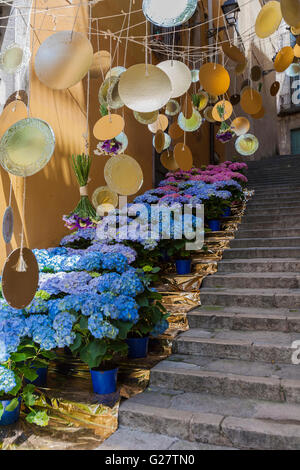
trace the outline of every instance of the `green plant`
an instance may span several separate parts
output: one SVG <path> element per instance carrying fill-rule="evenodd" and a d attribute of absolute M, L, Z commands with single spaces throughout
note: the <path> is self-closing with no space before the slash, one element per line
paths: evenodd
<path fill-rule="evenodd" d="M 72 166 L 77 180 L 80 187 L 80 200 L 77 206 L 72 212 L 72 214 L 77 214 L 81 218 L 85 218 L 96 219 L 96 213 L 95 209 L 89 200 L 87 193 L 87 185 L 88 183 L 90 170 L 92 162 L 92 158 L 85 154 L 80 154 L 76 156 L 72 155 L 71 159 L 72 161 Z"/>

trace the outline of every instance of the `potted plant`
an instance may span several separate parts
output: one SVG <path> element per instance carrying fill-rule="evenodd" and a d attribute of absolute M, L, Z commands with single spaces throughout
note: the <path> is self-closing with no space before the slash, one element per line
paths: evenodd
<path fill-rule="evenodd" d="M 221 223 L 220 219 L 224 216 L 224 211 L 228 205 L 228 201 L 220 198 L 216 196 L 211 196 L 205 203 L 205 216 L 208 223 L 209 228 L 213 231 L 220 231 L 221 227 Z"/>

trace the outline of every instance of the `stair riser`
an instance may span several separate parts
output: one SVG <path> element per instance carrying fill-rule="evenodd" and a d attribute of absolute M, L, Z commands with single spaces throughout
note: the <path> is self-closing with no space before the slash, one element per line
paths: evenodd
<path fill-rule="evenodd" d="M 221 294 L 206 293 L 202 291 L 200 293 L 201 301 L 202 305 L 211 305 L 234 306 L 246 307 L 267 308 L 283 308 L 296 309 L 300 308 L 300 295 L 293 295 L 289 296 L 281 295 L 249 295 L 227 294 L 219 293 Z"/>
<path fill-rule="evenodd" d="M 212 329 L 227 329 L 237 331 L 254 331 L 295 332 L 300 333 L 300 317 L 292 320 L 286 320 L 285 318 L 267 317 L 265 318 L 257 316 L 237 315 L 213 315 L 205 314 L 197 315 L 189 314 L 188 318 L 189 328 Z"/>
<path fill-rule="evenodd" d="M 243 223 L 240 225 L 239 229 L 246 230 L 256 230 L 279 229 L 283 229 L 288 230 L 292 225 L 293 229 L 300 229 L 300 223 L 298 222 L 292 223 L 288 221 L 286 216 L 286 218 L 275 218 L 274 217 L 273 222 L 259 222 L 258 220 L 255 222 L 249 222 L 248 220 L 246 224 L 246 219 L 243 219 Z"/>
<path fill-rule="evenodd" d="M 244 259 L 265 258 L 300 258 L 300 249 L 296 248 L 288 249 L 284 248 L 272 249 L 273 248 L 266 249 L 262 248 L 258 248 L 256 251 L 255 249 L 247 250 L 248 249 L 225 250 L 223 255 L 223 259 Z"/>
<path fill-rule="evenodd" d="M 256 238 L 254 239 L 261 238 L 281 238 L 296 237 L 300 237 L 300 229 L 296 229 L 274 230 L 243 230 L 243 226 L 241 225 L 239 229 L 236 233 L 236 240 L 243 239 Z"/>
<path fill-rule="evenodd" d="M 294 214 L 299 217 L 299 212 L 300 208 L 299 204 L 297 207 L 291 208 L 283 207 L 285 208 L 277 208 L 257 210 L 251 209 L 253 208 L 248 208 L 245 212 L 244 216 L 246 221 L 249 217 L 266 217 L 270 218 L 270 216 L 280 217 L 279 218 L 289 215 L 287 216 L 291 216 Z"/>
<path fill-rule="evenodd" d="M 285 225 L 285 227 L 288 223 L 290 226 L 296 225 L 300 225 L 300 216 L 298 212 L 298 214 L 290 215 L 287 212 L 286 214 L 278 215 L 247 215 L 245 214 L 243 218 L 243 223 L 247 224 L 251 224 L 251 223 L 255 224 L 268 223 L 274 222 L 278 224 L 280 227 L 283 222 Z"/>
<path fill-rule="evenodd" d="M 245 273 L 250 272 L 248 273 L 277 272 L 300 272 L 300 259 L 299 262 L 270 262 L 245 263 L 224 263 L 220 262 L 218 265 L 218 272 L 220 273 L 225 272 L 223 273 L 241 272 Z"/>
<path fill-rule="evenodd" d="M 292 350 L 293 349 L 278 345 L 254 345 L 239 343 L 232 343 L 228 341 L 223 343 L 203 340 L 203 342 L 184 339 L 186 340 L 179 340 L 173 343 L 173 351 L 177 354 L 197 355 L 202 356 L 215 358 L 234 359 L 253 361 L 259 361 L 269 363 L 280 363 L 291 364 Z"/>
<path fill-rule="evenodd" d="M 264 238 L 260 239 L 261 238 L 246 239 L 240 238 L 242 239 L 235 239 L 230 242 L 230 248 L 239 248 L 262 247 L 269 248 L 274 247 L 300 247 L 300 238 L 295 239 L 291 238 L 273 239 Z"/>
<path fill-rule="evenodd" d="M 267 278 L 269 277 L 261 278 L 252 277 L 244 278 L 231 278 L 225 276 L 221 278 L 212 275 L 206 278 L 203 283 L 202 287 L 212 288 L 216 288 L 221 287 L 230 289 L 239 288 L 260 289 L 258 288 L 267 289 L 277 289 L 280 285 L 280 288 L 295 289 L 300 289 L 300 274 L 299 279 L 295 278 L 294 279 L 281 277 L 277 279 L 275 278 Z"/>

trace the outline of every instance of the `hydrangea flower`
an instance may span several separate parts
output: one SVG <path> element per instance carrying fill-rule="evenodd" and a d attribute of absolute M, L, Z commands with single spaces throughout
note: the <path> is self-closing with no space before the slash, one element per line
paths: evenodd
<path fill-rule="evenodd" d="M 105 338 L 114 339 L 118 336 L 119 330 L 108 322 L 104 320 L 103 319 L 103 315 L 100 313 L 102 312 L 98 312 L 89 317 L 88 322 L 88 328 L 92 335 L 96 338 L 100 339 Z"/>
<path fill-rule="evenodd" d="M 16 386 L 16 382 L 15 375 L 13 371 L 1 365 L 0 366 L 0 391 L 5 393 L 9 393 Z"/>
<path fill-rule="evenodd" d="M 151 336 L 156 337 L 163 334 L 169 327 L 169 325 L 167 320 L 164 319 L 157 323 L 153 329 L 150 334 Z"/>

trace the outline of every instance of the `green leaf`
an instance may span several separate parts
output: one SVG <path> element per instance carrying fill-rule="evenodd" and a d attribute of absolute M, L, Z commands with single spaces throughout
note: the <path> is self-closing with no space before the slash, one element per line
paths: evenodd
<path fill-rule="evenodd" d="M 16 385 L 10 392 L 11 395 L 16 396 L 20 389 L 22 385 L 22 381 L 20 377 L 19 376 L 15 374 L 15 377 Z"/>
<path fill-rule="evenodd" d="M 0 401 L 0 420 L 4 412 L 4 408 L 2 403 Z"/>
<path fill-rule="evenodd" d="M 14 409 L 18 406 L 19 402 L 19 399 L 17 398 L 13 398 L 11 402 L 6 407 L 5 411 L 11 411 L 16 410 Z"/>
<path fill-rule="evenodd" d="M 49 421 L 49 417 L 46 412 L 47 411 L 39 411 L 33 410 L 26 416 L 26 420 L 30 423 L 32 423 L 42 427 L 47 426 Z"/>
<path fill-rule="evenodd" d="M 25 404 L 29 407 L 30 407 L 34 405 L 36 401 L 36 397 L 33 393 L 35 389 L 35 387 L 33 384 L 29 384 L 23 389 L 22 396 L 23 397 Z"/>
<path fill-rule="evenodd" d="M 148 307 L 149 305 L 149 301 L 147 297 L 140 297 L 142 298 L 137 298 L 137 302 L 140 307 Z"/>
<path fill-rule="evenodd" d="M 44 351 L 44 349 L 41 353 L 42 356 L 50 360 L 53 360 L 57 358 L 55 357 L 57 357 L 55 352 L 53 351 Z"/>
<path fill-rule="evenodd" d="M 76 334 L 76 336 L 75 340 L 72 345 L 69 346 L 71 351 L 74 352 L 79 349 L 82 343 L 82 338 L 80 334 Z"/>
<path fill-rule="evenodd" d="M 29 351 L 27 352 L 19 353 L 15 353 L 11 354 L 11 358 L 12 362 L 23 362 L 30 358 L 34 357 L 36 355 L 31 352 L 33 351 Z"/>
<path fill-rule="evenodd" d="M 81 349 L 80 353 L 80 357 L 83 362 L 87 363 L 90 368 L 93 368 L 98 367 L 101 363 L 104 355 L 105 355 L 107 348 L 107 346 L 105 342 L 100 340 L 93 340 L 88 344 Z"/>
<path fill-rule="evenodd" d="M 38 375 L 34 369 L 26 366 L 23 366 L 18 368 L 22 375 L 23 374 L 26 379 L 30 381 L 34 381 L 38 376 Z"/>
<path fill-rule="evenodd" d="M 81 329 L 88 329 L 88 318 L 86 317 L 81 317 L 79 324 Z"/>
<path fill-rule="evenodd" d="M 126 339 L 129 332 L 132 328 L 133 327 L 133 323 L 132 322 L 114 321 L 114 325 L 118 328 L 119 332 L 118 337 L 120 338 L 118 339 L 124 340 Z"/>

